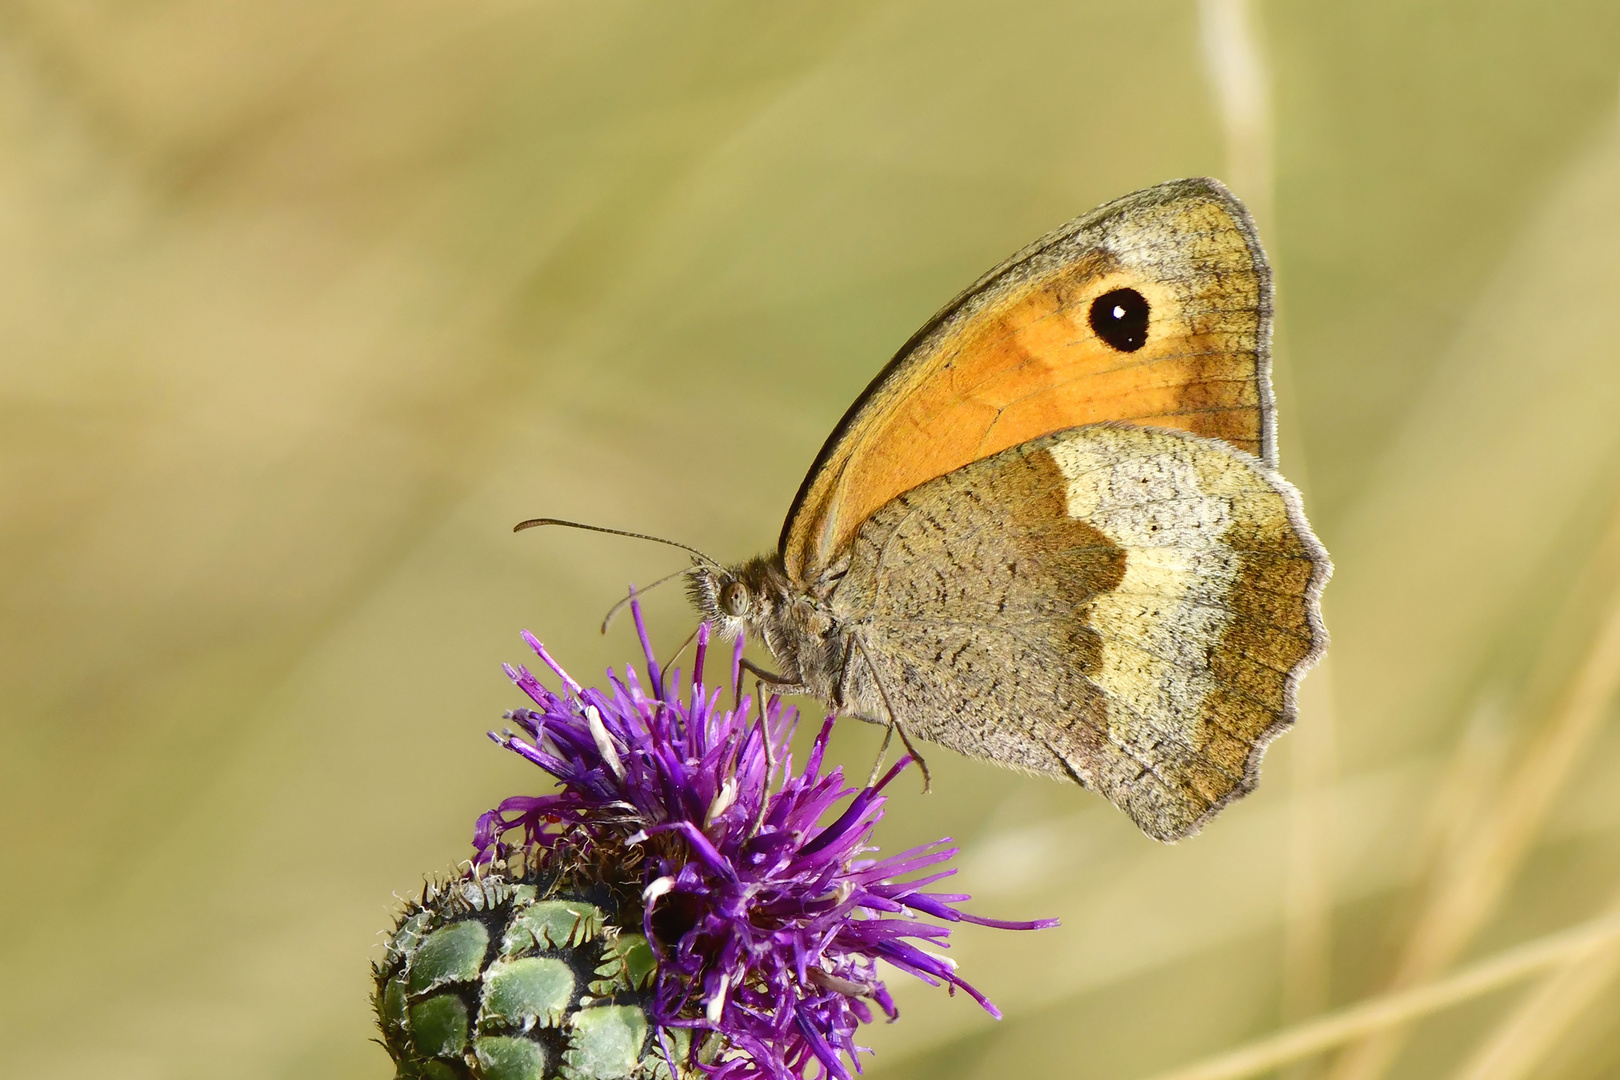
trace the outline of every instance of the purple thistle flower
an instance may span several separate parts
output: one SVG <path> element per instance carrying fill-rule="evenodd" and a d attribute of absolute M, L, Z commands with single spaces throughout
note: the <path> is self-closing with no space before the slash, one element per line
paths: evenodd
<path fill-rule="evenodd" d="M 610 671 L 608 691 L 581 687 L 531 634 L 523 637 L 564 686 L 560 697 L 523 668 L 505 670 L 538 707 L 506 714 L 523 730 L 490 737 L 561 781 L 554 795 L 511 797 L 479 818 L 474 839 L 479 866 L 511 852 L 505 836 L 520 830 L 517 847 L 539 854 L 567 849 L 640 872 L 643 929 L 659 956 L 650 1016 L 659 1027 L 692 1029 L 692 1065 L 724 1080 L 850 1077 L 850 1065 L 860 1072 L 856 1028 L 873 1020 L 872 1002 L 892 1021 L 899 1014 L 876 968 L 880 959 L 931 984 L 959 988 L 999 1019 L 997 1008 L 957 974 L 953 963 L 921 946 L 948 947 L 949 923 L 966 921 L 1006 929 L 1038 929 L 1057 921 L 1007 922 L 968 915 L 957 908 L 967 895 L 922 891 L 956 871 L 942 866 L 957 852 L 948 839 L 878 860 L 866 842 L 883 813 L 884 789 L 910 762 L 904 757 L 872 787 L 846 788 L 840 768 L 822 771 L 833 718 L 825 721 L 802 772 L 795 772 L 786 748 L 796 723 L 796 712 L 771 696 L 760 702 L 739 692 L 740 639 L 732 658 L 730 707 L 702 683 L 710 628 L 699 627 L 692 681 L 684 688 L 678 670 L 660 671 L 637 604 L 632 605 L 650 686 L 627 664 L 622 679 Z M 722 1039 L 720 1054 L 697 1059 L 714 1034 Z"/>

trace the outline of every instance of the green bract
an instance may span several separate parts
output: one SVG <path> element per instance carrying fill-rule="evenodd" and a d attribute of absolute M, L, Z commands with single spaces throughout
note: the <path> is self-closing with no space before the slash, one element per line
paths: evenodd
<path fill-rule="evenodd" d="M 383 1043 L 394 1060 L 399 1078 L 446 1080 L 670 1080 L 669 1060 L 684 1074 L 689 1041 L 685 1030 L 655 1028 L 646 1013 L 656 960 L 643 935 L 615 924 L 613 898 L 606 890 L 559 887 L 499 868 L 474 877 L 429 883 L 400 916 L 382 962 L 375 964 L 375 1005 Z"/>

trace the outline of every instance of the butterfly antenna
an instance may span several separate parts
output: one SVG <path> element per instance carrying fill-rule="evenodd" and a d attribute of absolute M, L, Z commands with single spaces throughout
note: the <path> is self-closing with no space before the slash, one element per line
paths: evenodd
<path fill-rule="evenodd" d="M 640 595 L 660 585 L 690 573 L 688 568 L 683 568 L 661 578 L 642 589 L 632 587 L 625 597 L 619 601 L 609 610 L 601 624 L 601 634 L 606 634 L 612 622 L 624 608 Z"/>
<path fill-rule="evenodd" d="M 677 542 L 651 535 L 553 518 L 535 518 L 520 522 L 512 528 L 514 532 L 540 526 L 558 526 L 646 540 L 677 548 L 689 552 L 708 565 L 717 569 L 723 569 L 720 563 L 693 547 Z"/>

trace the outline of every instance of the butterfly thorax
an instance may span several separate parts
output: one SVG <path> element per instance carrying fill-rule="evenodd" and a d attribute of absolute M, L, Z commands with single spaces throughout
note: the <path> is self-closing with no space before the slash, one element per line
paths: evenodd
<path fill-rule="evenodd" d="M 777 662 L 783 683 L 775 688 L 780 692 L 800 692 L 815 696 L 837 709 L 841 696 L 839 682 L 848 658 L 848 633 L 833 616 L 826 590 L 809 588 L 792 580 L 779 554 L 768 554 L 728 568 L 697 566 L 689 573 L 688 593 L 701 614 L 724 637 L 732 641 L 741 634 L 763 643 Z"/>

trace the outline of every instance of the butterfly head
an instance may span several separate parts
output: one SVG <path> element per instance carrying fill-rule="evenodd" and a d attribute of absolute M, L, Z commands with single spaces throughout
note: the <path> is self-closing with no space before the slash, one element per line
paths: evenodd
<path fill-rule="evenodd" d="M 786 576 L 777 556 L 761 556 L 730 568 L 700 564 L 688 572 L 688 593 L 694 605 L 715 630 L 730 641 L 743 633 L 763 638 L 769 643 L 772 636 L 770 629 L 788 596 Z"/>

